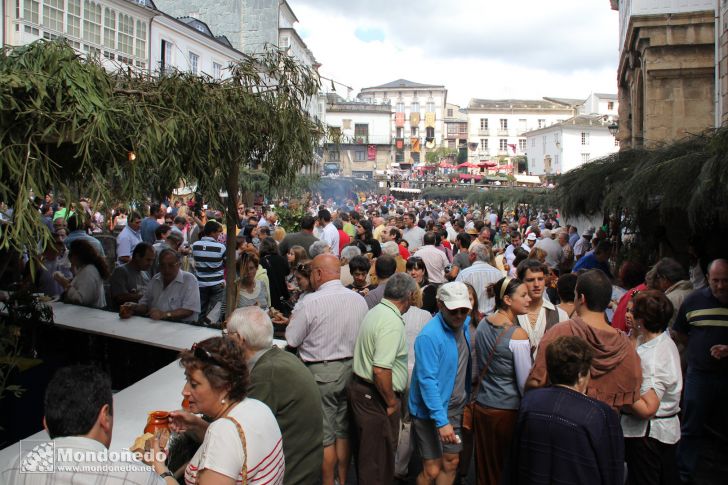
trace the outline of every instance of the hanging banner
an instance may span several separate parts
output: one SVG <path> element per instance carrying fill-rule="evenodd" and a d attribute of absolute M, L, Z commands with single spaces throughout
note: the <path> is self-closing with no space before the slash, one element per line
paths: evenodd
<path fill-rule="evenodd" d="M 420 152 L 420 139 L 417 137 L 412 137 L 411 140 L 411 152 L 418 153 Z"/>
<path fill-rule="evenodd" d="M 413 126 L 418 126 L 420 122 L 420 113 L 418 112 L 412 112 L 410 115 L 410 125 Z"/>
<path fill-rule="evenodd" d="M 377 150 L 377 149 L 376 145 L 368 145 L 368 161 L 372 161 L 376 160 Z"/>
<path fill-rule="evenodd" d="M 428 128 L 434 128 L 435 126 L 435 113 L 433 112 L 429 112 L 425 113 L 425 127 Z"/>
<path fill-rule="evenodd" d="M 402 138 L 397 138 L 395 142 L 395 148 L 399 151 L 403 151 L 404 147 L 404 139 Z"/>
<path fill-rule="evenodd" d="M 404 113 L 402 112 L 398 112 L 396 113 L 395 114 L 395 126 L 399 128 L 404 126 Z"/>

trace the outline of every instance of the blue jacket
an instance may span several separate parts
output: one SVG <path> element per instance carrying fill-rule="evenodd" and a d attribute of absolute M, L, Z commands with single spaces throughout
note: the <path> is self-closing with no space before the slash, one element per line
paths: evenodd
<path fill-rule="evenodd" d="M 433 419 L 437 427 L 448 425 L 448 405 L 454 386 L 457 372 L 458 360 L 458 351 L 454 333 L 443 319 L 441 313 L 437 313 L 424 327 L 415 340 L 415 363 L 412 376 L 408 401 L 409 410 L 412 415 L 419 419 Z M 463 329 L 468 349 L 468 359 L 467 372 L 465 384 L 467 393 L 470 394 L 471 373 L 470 350 L 470 338 L 468 328 L 470 317 L 464 323 Z"/>

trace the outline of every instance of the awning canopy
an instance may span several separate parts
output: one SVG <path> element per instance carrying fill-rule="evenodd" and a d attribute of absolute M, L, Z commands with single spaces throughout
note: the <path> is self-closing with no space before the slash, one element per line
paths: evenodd
<path fill-rule="evenodd" d="M 481 175 L 477 175 L 467 174 L 461 173 L 460 175 L 459 173 L 459 178 L 465 180 L 470 180 L 472 179 L 479 180 L 483 179 Z"/>
<path fill-rule="evenodd" d="M 540 185 L 541 181 L 539 177 L 538 176 L 530 175 L 516 175 L 515 178 L 517 183 L 521 183 L 532 184 Z"/>
<path fill-rule="evenodd" d="M 480 166 L 479 164 L 475 164 L 470 162 L 465 162 L 458 165 L 457 164 L 457 168 L 479 168 Z"/>
<path fill-rule="evenodd" d="M 456 166 L 446 161 L 441 161 L 438 166 L 441 168 L 453 168 Z"/>
<path fill-rule="evenodd" d="M 392 187 L 391 189 L 390 187 L 390 192 L 395 192 L 414 193 L 421 193 L 421 189 L 411 188 Z"/>

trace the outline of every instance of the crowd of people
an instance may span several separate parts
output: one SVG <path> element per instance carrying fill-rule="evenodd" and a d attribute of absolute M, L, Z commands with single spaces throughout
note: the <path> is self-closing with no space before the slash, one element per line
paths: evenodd
<path fill-rule="evenodd" d="M 226 233 L 222 211 L 196 210 L 193 204 L 151 204 L 144 219 L 139 212 L 117 210 L 109 217 L 59 203 L 55 210 L 41 208 L 54 240 L 39 255 L 35 287 L 68 303 L 110 309 L 123 318 L 138 316 L 223 328 L 223 336 L 200 342 L 180 356 L 188 382 L 183 391 L 190 410 L 172 412 L 173 430 L 192 434 L 202 445 L 184 469 L 168 471 L 161 462 L 152 465 L 171 484 L 175 474 L 187 483 L 346 483 L 352 458 L 359 484 L 387 484 L 413 477 L 417 484 L 464 483 L 472 467 L 479 485 L 556 483 L 647 484 L 692 483 L 710 436 L 727 432 L 720 408 L 728 391 L 728 261 L 721 259 L 688 267 L 668 257 L 647 268 L 639 261 L 626 261 L 615 269 L 612 244 L 605 228 L 563 226 L 557 212 L 502 213 L 456 201 L 437 203 L 370 196 L 357 201 L 311 200 L 296 232 L 286 233 L 272 207 L 238 207 L 236 235 Z M 235 286 L 226 286 L 227 237 L 236 237 Z M 104 428 L 97 411 L 112 404 L 100 400 L 88 428 L 71 434 L 89 437 L 90 429 Z M 272 346 L 274 336 L 285 339 L 289 353 Z M 114 234 L 114 245 L 102 245 L 98 234 Z M 235 309 L 226 309 L 228 293 L 234 292 Z"/>

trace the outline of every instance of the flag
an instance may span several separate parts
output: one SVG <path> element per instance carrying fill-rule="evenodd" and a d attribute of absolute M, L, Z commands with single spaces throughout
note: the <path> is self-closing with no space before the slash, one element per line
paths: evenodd
<path fill-rule="evenodd" d="M 395 113 L 395 125 L 397 128 L 402 127 L 404 127 L 404 113 L 402 112 L 399 112 Z"/>
<path fill-rule="evenodd" d="M 376 160 L 377 150 L 377 149 L 376 145 L 368 145 L 368 160 L 371 161 Z"/>
<path fill-rule="evenodd" d="M 417 137 L 412 137 L 411 140 L 411 152 L 418 153 L 420 152 L 420 139 Z"/>
<path fill-rule="evenodd" d="M 516 151 L 516 144 L 508 144 L 508 147 L 510 147 L 515 155 Z"/>

